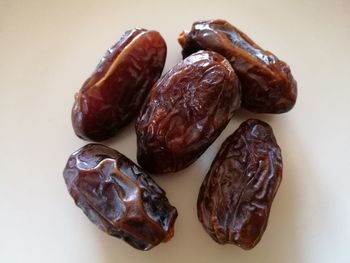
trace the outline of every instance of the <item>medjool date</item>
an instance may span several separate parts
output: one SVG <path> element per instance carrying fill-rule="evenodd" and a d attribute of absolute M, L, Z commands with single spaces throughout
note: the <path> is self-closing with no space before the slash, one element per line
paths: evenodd
<path fill-rule="evenodd" d="M 136 114 L 149 90 L 160 76 L 164 66 L 166 55 L 166 43 L 158 32 L 144 29 L 134 29 L 126 32 L 118 42 L 112 47 L 107 52 L 97 67 L 95 71 L 85 82 L 80 90 L 75 97 L 75 102 L 72 111 L 72 122 L 75 133 L 81 138 L 94 141 L 100 141 L 108 138 L 112 136 L 122 127 L 129 123 Z"/>
<path fill-rule="evenodd" d="M 297 96 L 297 84 L 292 75 L 289 66 L 270 52 L 263 49 L 255 43 L 246 35 L 235 27 L 223 20 L 196 21 L 189 32 L 182 32 L 177 39 L 183 48 L 182 54 L 185 57 L 199 50 L 210 50 L 218 52 L 228 59 L 237 74 L 242 86 L 242 107 L 250 111 L 258 113 L 283 113 L 292 109 L 295 104 Z"/>
<path fill-rule="evenodd" d="M 152 88 L 144 104 L 136 123 L 137 143 L 137 155 L 139 164 L 148 171 L 155 173 L 175 172 L 186 167 L 195 161 L 210 145 L 220 134 L 227 124 L 240 104 L 240 85 L 236 75 L 230 64 L 224 57 L 217 53 L 209 51 L 199 51 L 179 63 L 166 73 Z"/>
<path fill-rule="evenodd" d="M 68 189 L 75 202 L 83 211 L 86 215 L 98 228 L 111 235 L 122 239 L 134 247 L 141 250 L 148 250 L 160 243 L 168 241 L 173 236 L 174 230 L 174 223 L 177 216 L 177 212 L 176 208 L 170 205 L 164 191 L 139 167 L 126 157 L 117 151 L 103 145 L 97 144 L 88 144 L 72 154 L 69 158 L 66 166 L 64 170 L 64 178 Z"/>
<path fill-rule="evenodd" d="M 272 129 L 268 124 L 258 120 L 251 119 L 246 121 L 229 137 L 224 142 L 203 182 L 199 193 L 197 205 L 198 217 L 206 231 L 215 241 L 221 244 L 230 243 L 246 249 L 251 249 L 259 242 L 266 228 L 272 203 L 282 178 L 282 159 L 280 149 L 276 142 Z"/>

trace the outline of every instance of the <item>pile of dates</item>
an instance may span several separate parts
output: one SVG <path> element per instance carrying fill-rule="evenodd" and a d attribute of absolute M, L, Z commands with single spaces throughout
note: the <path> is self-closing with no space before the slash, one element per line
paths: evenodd
<path fill-rule="evenodd" d="M 135 29 L 125 32 L 118 42 L 107 51 L 94 72 L 85 82 L 76 95 L 71 117 L 74 130 L 78 137 L 91 141 L 102 141 L 113 136 L 136 117 L 137 153 L 138 165 L 116 150 L 100 144 L 91 143 L 74 152 L 69 158 L 63 173 L 67 187 L 76 204 L 97 227 L 109 234 L 124 240 L 136 249 L 149 250 L 160 243 L 170 240 L 174 234 L 174 225 L 178 214 L 176 208 L 170 204 L 163 189 L 153 180 L 150 174 L 174 173 L 194 163 L 217 138 L 240 107 L 255 113 L 285 113 L 294 107 L 297 95 L 297 85 L 287 64 L 279 59 L 272 53 L 261 48 L 242 32 L 224 20 L 195 21 L 190 31 L 180 33 L 178 40 L 182 48 L 183 60 L 162 76 L 167 51 L 166 44 L 159 32 L 143 29 Z M 241 124 L 223 143 L 202 183 L 197 200 L 198 219 L 212 239 L 221 244 L 230 243 L 245 249 L 251 249 L 259 242 L 266 228 L 271 206 L 282 178 L 282 157 L 272 129 L 267 123 L 256 119 L 249 119 Z"/>

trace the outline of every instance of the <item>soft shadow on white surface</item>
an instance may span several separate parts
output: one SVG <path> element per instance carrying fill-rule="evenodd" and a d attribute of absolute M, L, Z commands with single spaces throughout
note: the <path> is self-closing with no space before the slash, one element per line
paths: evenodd
<path fill-rule="evenodd" d="M 196 261 L 201 262 L 256 262 L 305 262 L 305 258 L 302 258 L 302 244 L 298 237 L 299 213 L 297 200 L 299 195 L 303 195 L 298 184 L 298 177 L 290 171 L 297 171 L 296 167 L 301 164 L 295 163 L 293 156 L 288 155 L 288 146 L 298 145 L 298 139 L 292 131 L 287 119 L 283 120 L 278 116 L 252 114 L 241 110 L 235 117 L 218 139 L 199 160 L 185 170 L 172 174 L 153 176 L 156 181 L 164 188 L 171 203 L 177 207 L 179 215 L 175 225 L 175 235 L 168 243 L 160 245 L 147 252 L 138 251 L 132 248 L 124 242 L 96 230 L 96 237 L 100 246 L 100 255 L 104 255 L 100 263 L 117 263 L 119 258 L 128 258 L 128 262 L 192 262 Z M 224 139 L 238 127 L 240 123 L 249 118 L 257 118 L 266 121 L 276 130 L 283 126 L 284 135 L 278 137 L 275 133 L 283 152 L 284 168 L 283 180 L 272 207 L 268 227 L 260 243 L 252 251 L 245 251 L 233 245 L 220 245 L 215 243 L 203 229 L 197 218 L 196 207 L 197 196 L 200 185 L 209 167 L 211 162 Z M 113 141 L 112 145 L 123 144 L 122 140 L 127 138 L 130 143 L 131 138 L 127 136 L 133 132 L 132 127 L 128 126 L 117 139 Z M 309 169 L 307 158 L 302 155 L 304 149 L 300 149 L 298 159 L 304 159 L 303 166 L 305 170 Z M 303 171 L 307 174 L 312 171 Z M 135 140 L 137 136 L 131 135 Z M 136 156 L 130 156 L 133 160 Z"/>
<path fill-rule="evenodd" d="M 118 131 L 116 135 L 109 139 L 101 142 L 100 143 L 108 146 L 119 151 L 133 161 L 136 162 L 136 145 L 135 124 L 135 119 L 133 119 L 127 126 L 122 128 Z"/>

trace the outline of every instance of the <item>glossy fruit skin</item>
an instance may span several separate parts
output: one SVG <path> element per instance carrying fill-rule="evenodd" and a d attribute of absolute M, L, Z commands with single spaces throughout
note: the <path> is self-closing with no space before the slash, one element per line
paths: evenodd
<path fill-rule="evenodd" d="M 81 208 L 88 218 L 100 229 L 108 234 L 122 239 L 135 248 L 141 250 L 149 250 L 161 242 L 165 242 L 172 238 L 174 231 L 174 224 L 177 216 L 177 212 L 176 208 L 170 205 L 164 191 L 156 184 L 148 174 L 126 157 L 117 151 L 101 144 L 89 144 L 74 152 L 69 158 L 63 173 L 67 187 L 77 206 Z"/>
<path fill-rule="evenodd" d="M 281 150 L 277 144 L 271 127 L 267 123 L 257 120 L 251 119 L 242 123 L 238 129 L 224 141 L 205 178 L 200 189 L 197 204 L 198 217 L 207 233 L 217 242 L 221 244 L 229 243 L 234 244 L 244 249 L 252 249 L 260 240 L 266 228 L 272 203 L 282 178 L 282 163 Z"/>
<path fill-rule="evenodd" d="M 85 82 L 80 90 L 75 96 L 75 101 L 72 111 L 72 122 L 74 130 L 77 136 L 85 140 L 98 141 L 104 140 L 113 136 L 118 130 L 126 125 L 135 117 L 141 106 L 149 90 L 160 76 L 163 69 L 166 57 L 166 44 L 164 40 L 158 32 L 144 29 L 134 29 L 126 32 L 116 44 L 108 50 L 91 76 Z"/>
<path fill-rule="evenodd" d="M 188 57 L 169 70 L 152 88 L 144 104 L 136 123 L 137 145 L 137 153 L 138 163 L 149 172 L 156 173 L 166 173 L 178 171 L 188 166 L 196 160 L 211 144 L 220 134 L 240 105 L 240 84 L 234 71 L 227 60 L 218 53 L 209 51 L 200 51 Z"/>
<path fill-rule="evenodd" d="M 179 35 L 178 40 L 183 49 L 182 54 L 185 57 L 199 50 L 210 50 L 218 52 L 228 59 L 237 74 L 242 86 L 242 107 L 250 111 L 258 113 L 283 113 L 292 109 L 296 103 L 297 93 L 297 84 L 293 77 L 288 65 L 270 52 L 263 49 L 255 43 L 246 35 L 238 29 L 227 22 L 223 20 L 208 20 L 195 22 L 189 32 L 183 32 Z"/>

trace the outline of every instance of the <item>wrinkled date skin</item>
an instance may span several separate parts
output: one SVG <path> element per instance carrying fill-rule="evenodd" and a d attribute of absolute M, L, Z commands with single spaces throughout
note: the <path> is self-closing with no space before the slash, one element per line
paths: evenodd
<path fill-rule="evenodd" d="M 235 71 L 238 76 L 242 86 L 242 107 L 250 111 L 258 113 L 283 113 L 292 109 L 295 104 L 297 96 L 297 84 L 292 75 L 289 66 L 270 52 L 263 49 L 256 44 L 247 36 L 235 27 L 223 20 L 210 20 L 208 21 L 200 21 L 194 23 L 190 32 L 182 32 L 179 36 L 178 40 L 183 49 L 182 54 L 185 57 L 199 50 L 213 50 L 225 56 L 230 62 Z"/>
<path fill-rule="evenodd" d="M 221 244 L 229 243 L 234 244 L 244 249 L 252 249 L 260 240 L 266 228 L 270 210 L 273 200 L 282 179 L 282 159 L 280 149 L 276 142 L 272 129 L 268 124 L 258 120 L 251 119 L 243 123 L 223 144 L 201 186 L 198 199 L 197 206 L 198 217 L 204 228 L 215 241 Z"/>
<path fill-rule="evenodd" d="M 176 65 L 161 78 L 152 88 L 147 98 L 136 123 L 137 143 L 137 155 L 139 164 L 148 171 L 154 173 L 160 173 L 175 172 L 186 167 L 195 161 L 210 145 L 220 134 L 231 118 L 235 110 L 240 107 L 240 84 L 234 71 L 227 60 L 218 53 L 209 51 L 199 51 Z"/>
<path fill-rule="evenodd" d="M 112 47 L 107 51 L 91 77 L 87 79 L 80 90 L 76 95 L 72 111 L 72 122 L 75 133 L 81 138 L 86 140 L 99 141 L 109 138 L 115 134 L 118 130 L 130 122 L 137 113 L 141 106 L 149 90 L 160 76 L 163 69 L 166 57 L 166 43 L 158 32 L 144 29 L 134 29 L 124 33 L 120 40 Z"/>
<path fill-rule="evenodd" d="M 77 206 L 81 208 L 86 215 L 98 228 L 111 235 L 122 239 L 135 248 L 142 250 L 149 250 L 161 242 L 166 242 L 173 236 L 174 230 L 174 223 L 177 216 L 177 212 L 176 208 L 170 205 L 164 191 L 140 168 L 130 160 L 115 150 L 99 144 L 88 144 L 71 155 L 64 170 L 64 177 L 67 187 Z"/>

